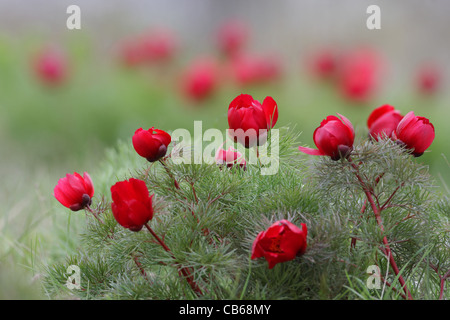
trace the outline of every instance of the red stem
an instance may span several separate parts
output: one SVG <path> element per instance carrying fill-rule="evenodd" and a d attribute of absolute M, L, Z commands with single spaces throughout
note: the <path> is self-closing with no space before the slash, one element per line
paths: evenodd
<path fill-rule="evenodd" d="M 449 277 L 450 279 L 450 269 L 442 278 L 439 274 L 439 276 L 441 280 L 440 285 L 440 291 L 439 300 L 442 300 L 443 298 L 445 282 Z"/>
<path fill-rule="evenodd" d="M 170 171 L 169 169 L 164 161 L 165 160 L 159 159 L 159 161 L 163 166 L 169 176 L 174 180 L 174 184 L 177 189 L 180 189 L 180 187 L 176 179 Z"/>
<path fill-rule="evenodd" d="M 186 280 L 194 292 L 199 296 L 203 295 L 202 291 L 194 280 L 193 277 L 188 269 L 184 267 L 178 267 L 179 274 L 183 276 Z M 172 258 L 175 259 L 175 257 L 171 251 L 161 238 L 153 231 L 147 223 L 145 224 L 144 224 L 147 229 L 158 242 L 164 249 L 165 251 L 169 252 Z"/>
<path fill-rule="evenodd" d="M 350 157 L 347 158 L 349 162 L 355 170 L 355 174 L 362 187 L 365 194 L 370 204 L 375 216 L 377 223 L 384 234 L 384 228 L 382 220 L 380 214 L 380 208 L 376 206 L 371 193 L 362 179 L 359 174 L 359 169 L 357 165 L 353 163 Z M 389 259 L 390 264 L 395 273 L 398 278 L 401 285 L 404 291 L 408 298 L 408 299 L 412 300 L 413 299 L 406 285 L 406 283 L 402 276 L 400 275 L 400 271 L 395 261 L 386 236 L 383 236 L 383 243 L 385 247 L 384 250 Z"/>
<path fill-rule="evenodd" d="M 133 256 L 133 259 L 136 265 L 139 269 L 141 273 L 147 281 L 151 282 L 146 272 L 139 261 L 138 262 L 138 258 L 137 256 Z"/>
<path fill-rule="evenodd" d="M 104 223 L 100 218 L 96 212 L 88 205 L 87 207 L 86 205 L 87 210 L 92 213 L 94 217 L 98 220 L 100 224 L 104 224 Z"/>
<path fill-rule="evenodd" d="M 360 217 L 362 220 L 362 215 L 363 215 L 367 207 L 367 199 L 365 199 L 364 203 L 360 211 L 361 215 Z M 355 248 L 357 239 L 356 237 L 352 237 L 351 240 L 351 249 L 354 248 Z M 375 186 L 380 181 L 384 174 L 383 172 L 382 174 L 378 175 L 376 179 L 375 180 Z"/>
<path fill-rule="evenodd" d="M 450 279 L 450 270 L 448 270 L 442 277 L 439 273 L 439 268 L 430 263 L 430 267 L 435 271 L 440 279 L 440 289 L 439 300 L 442 300 L 443 298 L 445 283 L 445 282 L 449 277 Z"/>

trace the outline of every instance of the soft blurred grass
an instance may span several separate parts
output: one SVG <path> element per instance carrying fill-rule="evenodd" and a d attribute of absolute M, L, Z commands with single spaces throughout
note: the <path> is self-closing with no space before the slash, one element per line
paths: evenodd
<path fill-rule="evenodd" d="M 203 128 L 227 129 L 227 110 L 229 102 L 240 93 L 249 93 L 261 101 L 267 96 L 272 96 L 278 103 L 280 115 L 278 126 L 293 125 L 302 132 L 301 139 L 304 145 L 313 146 L 312 133 L 326 115 L 340 113 L 352 120 L 359 135 L 366 135 L 365 122 L 370 111 L 381 104 L 388 103 L 405 113 L 411 110 L 430 119 L 436 127 L 436 138 L 429 152 L 416 160 L 427 163 L 439 183 L 450 185 L 450 171 L 444 155 L 448 156 L 448 139 L 450 128 L 447 124 L 450 113 L 448 96 L 440 95 L 433 98 L 420 98 L 411 87 L 385 83 L 390 88 L 366 105 L 356 105 L 343 100 L 330 85 L 310 82 L 302 73 L 299 65 L 292 66 L 288 76 L 276 84 L 242 88 L 231 85 L 221 88 L 215 96 L 200 104 L 189 103 L 179 94 L 178 75 L 183 65 L 182 58 L 167 70 L 127 70 L 119 66 L 113 55 L 105 57 L 91 53 L 89 43 L 76 43 L 68 46 L 71 62 L 71 76 L 68 83 L 58 88 L 48 88 L 39 83 L 30 71 L 29 59 L 34 49 L 32 45 L 20 43 L 0 37 L 0 141 L 1 145 L 0 230 L 0 299 L 35 299 L 46 298 L 39 285 L 41 267 L 68 251 L 76 250 L 78 229 L 84 222 L 84 214 L 71 212 L 57 203 L 51 193 L 58 179 L 69 172 L 96 172 L 104 158 L 106 148 L 115 146 L 118 138 L 130 143 L 132 134 L 139 127 L 148 128 L 152 126 L 169 131 L 178 128 L 186 128 L 192 132 L 194 120 L 203 120 Z"/>

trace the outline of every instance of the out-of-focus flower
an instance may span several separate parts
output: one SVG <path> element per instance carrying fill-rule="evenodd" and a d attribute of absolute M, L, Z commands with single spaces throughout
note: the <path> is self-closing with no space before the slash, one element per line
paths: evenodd
<path fill-rule="evenodd" d="M 409 113 L 405 115 L 398 125 L 396 129 L 393 133 L 393 139 L 407 148 L 413 150 L 412 153 L 415 157 L 421 156 L 425 151 L 432 143 L 435 137 L 435 130 L 433 125 L 426 117 L 415 116 L 414 112 L 410 111 Z"/>
<path fill-rule="evenodd" d="M 227 150 L 223 149 L 222 147 L 218 149 L 215 156 L 215 160 L 217 165 L 222 166 L 224 165 L 228 167 L 238 166 L 241 168 L 246 169 L 246 162 L 242 154 L 241 153 L 230 146 Z"/>
<path fill-rule="evenodd" d="M 255 145 L 261 145 L 265 143 L 268 131 L 275 125 L 278 119 L 278 108 L 275 100 L 271 97 L 266 97 L 262 104 L 257 100 L 253 99 L 252 95 L 246 94 L 242 94 L 238 96 L 230 103 L 228 111 L 228 122 L 231 136 L 235 142 L 239 142 L 247 148 L 249 148 Z"/>
<path fill-rule="evenodd" d="M 374 51 L 368 50 L 356 50 L 343 56 L 342 61 L 340 65 L 338 77 L 338 84 L 341 94 L 350 101 L 359 102 L 365 102 L 371 98 L 372 98 L 378 86 L 378 79 L 381 65 L 378 57 Z"/>
<path fill-rule="evenodd" d="M 242 52 L 248 41 L 249 35 L 249 29 L 247 25 L 242 21 L 233 19 L 225 22 L 220 26 L 218 30 L 217 39 L 219 50 L 224 56 L 228 57 L 232 57 Z"/>
<path fill-rule="evenodd" d="M 174 34 L 168 30 L 161 29 L 157 29 L 148 34 L 143 37 L 142 42 L 142 49 L 145 60 L 151 63 L 155 63 L 167 61 L 173 58 L 178 47 L 178 43 L 176 38 Z"/>
<path fill-rule="evenodd" d="M 184 94 L 193 101 L 202 101 L 212 96 L 217 89 L 220 76 L 220 70 L 218 64 L 213 59 L 205 58 L 198 58 L 189 65 L 182 76 L 182 89 Z"/>
<path fill-rule="evenodd" d="M 280 79 L 282 73 L 281 60 L 275 55 L 267 55 L 249 54 L 247 53 L 238 55 L 232 59 L 229 66 L 232 79 L 242 86 L 255 85 L 267 83 L 271 83 L 279 79 Z"/>
<path fill-rule="evenodd" d="M 316 51 L 307 58 L 307 67 L 313 77 L 322 80 L 330 80 L 336 77 L 337 72 L 339 63 L 339 58 L 338 53 L 334 50 L 330 48 L 327 48 Z"/>
<path fill-rule="evenodd" d="M 42 50 L 34 57 L 33 62 L 33 67 L 37 77 L 44 83 L 50 85 L 59 85 L 65 82 L 68 76 L 68 62 L 66 57 L 62 50 L 58 48 L 52 47 L 47 47 Z"/>
<path fill-rule="evenodd" d="M 161 64 L 172 60 L 178 47 L 178 42 L 173 32 L 166 29 L 154 29 L 154 30 L 136 37 L 125 40 L 120 47 L 120 54 L 123 64 L 130 67 L 134 67 L 142 65 L 152 65 Z"/>
<path fill-rule="evenodd" d="M 380 137 L 386 136 L 388 137 L 392 137 L 392 134 L 403 117 L 398 110 L 396 110 L 392 105 L 385 104 L 373 110 L 369 116 L 367 121 L 367 125 L 369 130 L 369 135 L 376 140 Z"/>
<path fill-rule="evenodd" d="M 91 204 L 94 193 L 94 189 L 92 181 L 88 173 L 84 172 L 82 176 L 76 172 L 72 174 L 67 174 L 65 177 L 60 179 L 54 189 L 53 194 L 58 201 L 64 206 L 74 211 L 78 211 L 85 208 Z"/>
<path fill-rule="evenodd" d="M 263 257 L 267 260 L 269 269 L 272 269 L 276 264 L 292 260 L 297 256 L 299 256 L 305 253 L 307 246 L 307 226 L 303 223 L 301 223 L 301 229 L 287 220 L 281 220 L 276 222 L 267 229 L 259 233 L 253 243 L 251 259 L 255 259 Z"/>
<path fill-rule="evenodd" d="M 147 130 L 140 128 L 136 130 L 132 138 L 133 147 L 137 153 L 141 156 L 145 158 L 150 162 L 156 161 L 165 156 L 168 147 L 171 141 L 171 136 L 166 132 L 162 130 L 156 129 L 153 127 Z"/>
<path fill-rule="evenodd" d="M 112 199 L 111 208 L 115 219 L 123 227 L 136 232 L 141 230 L 144 224 L 153 218 L 153 214 L 152 199 L 153 195 L 150 196 L 148 189 L 144 181 L 133 178 L 128 179 L 130 180 L 120 181 L 110 187 Z"/>
<path fill-rule="evenodd" d="M 322 121 L 319 127 L 314 131 L 313 138 L 314 142 L 318 149 L 314 149 L 306 147 L 299 147 L 300 151 L 310 155 L 330 156 L 332 160 L 339 160 L 340 158 L 349 156 L 353 148 L 354 139 L 355 135 L 352 123 L 345 117 L 339 114 L 338 115 L 341 119 L 335 116 L 331 115 Z"/>
<path fill-rule="evenodd" d="M 442 75 L 440 71 L 437 67 L 430 64 L 428 64 L 420 67 L 417 72 L 417 76 L 416 80 L 418 89 L 421 94 L 430 95 L 436 93 L 439 89 L 441 82 Z"/>

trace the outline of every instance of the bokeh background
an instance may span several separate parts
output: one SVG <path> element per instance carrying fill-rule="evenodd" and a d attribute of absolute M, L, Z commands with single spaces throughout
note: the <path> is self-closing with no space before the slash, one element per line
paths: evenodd
<path fill-rule="evenodd" d="M 388 1 L 343 0 L 338 2 L 329 0 L 244 0 L 128 0 L 67 1 L 63 0 L 0 0 L 0 288 L 0 299 L 47 299 L 40 285 L 42 267 L 77 247 L 72 244 L 71 213 L 57 203 L 52 194 L 56 181 L 67 173 L 98 170 L 108 148 L 114 148 L 119 140 L 129 142 L 136 128 L 153 126 L 168 131 L 183 127 L 192 131 L 194 120 L 203 120 L 203 128 L 227 129 L 227 106 L 239 93 L 248 93 L 261 100 L 271 95 L 279 105 L 279 126 L 289 126 L 301 131 L 302 144 L 313 146 L 312 132 L 328 114 L 342 113 L 352 121 L 360 138 L 367 135 L 366 120 L 371 110 L 383 104 L 392 104 L 405 115 L 409 110 L 430 119 L 436 130 L 436 138 L 429 151 L 417 160 L 428 165 L 442 191 L 448 193 L 450 182 L 449 154 L 450 76 L 450 2 L 412 0 Z M 75 4 L 81 8 L 81 30 L 70 30 L 66 27 L 67 7 Z M 378 5 L 381 10 L 381 30 L 367 30 L 368 5 Z"/>

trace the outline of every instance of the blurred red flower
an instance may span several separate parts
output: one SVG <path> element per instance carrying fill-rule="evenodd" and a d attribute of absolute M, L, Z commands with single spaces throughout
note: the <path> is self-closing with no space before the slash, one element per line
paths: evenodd
<path fill-rule="evenodd" d="M 171 141 L 171 136 L 166 132 L 162 130 L 156 129 L 153 127 L 147 130 L 140 128 L 136 130 L 132 138 L 133 147 L 137 153 L 141 156 L 145 158 L 150 162 L 156 161 L 165 156 L 168 146 Z"/>
<path fill-rule="evenodd" d="M 264 55 L 248 54 L 239 54 L 230 61 L 229 69 L 231 76 L 239 85 L 244 86 L 273 82 L 279 79 L 282 73 L 281 61 L 279 59 L 276 55 Z"/>
<path fill-rule="evenodd" d="M 425 151 L 432 143 L 435 137 L 435 130 L 433 125 L 428 119 L 424 117 L 416 116 L 413 111 L 411 111 L 403 117 L 403 118 L 399 123 L 396 129 L 393 133 L 393 139 L 397 141 L 401 144 L 405 145 L 406 148 L 413 150 L 412 154 L 416 157 L 421 156 Z"/>
<path fill-rule="evenodd" d="M 338 68 L 340 62 L 338 53 L 334 50 L 330 48 L 324 48 L 326 49 L 321 49 L 311 54 L 307 59 L 307 67 L 313 76 L 321 80 L 329 80 L 335 78 Z"/>
<path fill-rule="evenodd" d="M 369 135 L 376 140 L 384 135 L 388 137 L 392 137 L 392 134 L 403 117 L 398 110 L 396 110 L 392 105 L 385 104 L 373 110 L 369 116 L 367 121 L 367 125 L 369 129 Z"/>
<path fill-rule="evenodd" d="M 212 96 L 217 89 L 220 75 L 220 70 L 218 64 L 213 59 L 205 58 L 198 58 L 188 66 L 182 75 L 182 89 L 184 94 L 190 99 L 197 102 L 204 100 Z"/>
<path fill-rule="evenodd" d="M 48 47 L 43 49 L 34 57 L 33 61 L 33 65 L 34 71 L 39 80 L 46 84 L 53 85 L 57 85 L 61 84 L 66 81 L 68 74 L 68 64 L 67 59 L 62 50 L 58 48 L 52 47 Z"/>
<path fill-rule="evenodd" d="M 351 101 L 358 102 L 365 102 L 372 97 L 378 85 L 378 79 L 381 65 L 380 64 L 379 58 L 373 50 L 355 50 L 343 56 L 338 73 L 338 81 L 339 89 L 343 96 Z"/>
<path fill-rule="evenodd" d="M 322 121 L 319 127 L 314 131 L 313 138 L 314 142 L 318 149 L 314 149 L 306 147 L 299 147 L 299 150 L 304 153 L 311 155 L 330 156 L 332 160 L 338 160 L 342 157 L 347 157 L 353 149 L 354 138 L 355 136 L 353 125 L 347 118 L 339 114 L 338 115 L 341 119 L 335 116 L 331 115 Z"/>
<path fill-rule="evenodd" d="M 120 53 L 122 61 L 126 66 L 133 67 L 144 65 L 161 64 L 172 60 L 178 47 L 178 42 L 173 32 L 169 30 L 160 28 L 162 29 L 154 29 L 147 33 L 127 40 L 122 43 L 120 47 Z"/>
<path fill-rule="evenodd" d="M 232 57 L 242 52 L 248 41 L 249 37 L 249 29 L 247 25 L 242 21 L 233 19 L 225 22 L 219 27 L 217 35 L 217 39 L 219 50 L 225 57 Z"/>
<path fill-rule="evenodd" d="M 60 179 L 54 189 L 53 194 L 58 201 L 64 206 L 74 211 L 78 211 L 86 207 L 91 204 L 94 193 L 94 189 L 92 181 L 88 173 L 86 172 L 83 173 L 83 178 L 80 174 L 76 173 L 71 174 L 67 174 L 65 177 Z"/>
<path fill-rule="evenodd" d="M 441 82 L 442 75 L 440 71 L 437 67 L 430 64 L 428 64 L 420 67 L 417 72 L 417 77 L 416 79 L 417 83 L 417 87 L 420 93 L 427 95 L 435 94 L 439 89 Z"/>
<path fill-rule="evenodd" d="M 281 220 L 276 222 L 266 230 L 259 233 L 253 243 L 251 259 L 255 259 L 263 257 L 267 260 L 269 269 L 272 269 L 276 264 L 292 260 L 296 257 L 305 253 L 307 246 L 307 226 L 303 223 L 301 223 L 301 229 L 287 220 Z"/>
<path fill-rule="evenodd" d="M 153 218 L 153 214 L 152 199 L 153 195 L 150 196 L 148 189 L 144 181 L 133 178 L 128 179 L 130 180 L 121 181 L 116 183 L 110 188 L 112 199 L 111 208 L 115 219 L 123 227 L 136 232 L 141 230 L 144 224 Z"/>
<path fill-rule="evenodd" d="M 246 94 L 242 94 L 238 96 L 230 103 L 228 111 L 228 122 L 231 135 L 235 142 L 239 142 L 247 148 L 249 148 L 255 145 L 261 145 L 265 143 L 267 137 L 267 133 L 276 123 L 278 119 L 278 108 L 275 100 L 271 97 L 266 97 L 262 104 L 257 100 L 253 99 L 252 95 Z"/>

